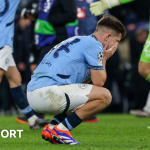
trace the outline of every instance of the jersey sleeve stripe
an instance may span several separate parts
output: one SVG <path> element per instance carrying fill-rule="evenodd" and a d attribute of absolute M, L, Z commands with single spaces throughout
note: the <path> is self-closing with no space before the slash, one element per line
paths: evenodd
<path fill-rule="evenodd" d="M 87 64 L 89 69 L 98 70 L 103 70 L 103 66 L 92 66 L 88 64 Z"/>

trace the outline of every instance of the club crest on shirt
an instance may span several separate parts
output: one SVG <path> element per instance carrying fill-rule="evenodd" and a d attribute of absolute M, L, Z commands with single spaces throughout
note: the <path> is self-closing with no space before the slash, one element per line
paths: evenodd
<path fill-rule="evenodd" d="M 7 57 L 5 60 L 5 64 L 8 64 L 9 60 Z"/>
<path fill-rule="evenodd" d="M 99 52 L 97 56 L 100 61 L 102 61 L 104 53 L 105 52 Z"/>
<path fill-rule="evenodd" d="M 86 84 L 78 84 L 79 88 L 83 89 L 87 88 L 88 85 Z"/>

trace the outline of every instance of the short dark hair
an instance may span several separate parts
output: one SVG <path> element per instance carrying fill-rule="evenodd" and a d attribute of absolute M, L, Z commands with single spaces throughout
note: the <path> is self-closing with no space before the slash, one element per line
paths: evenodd
<path fill-rule="evenodd" d="M 124 25 L 115 17 L 111 15 L 103 15 L 103 17 L 99 20 L 97 24 L 96 31 L 99 31 L 100 27 L 105 27 L 113 30 L 117 32 L 117 33 L 121 33 L 122 34 L 122 38 L 124 38 L 126 34 L 126 31 Z"/>

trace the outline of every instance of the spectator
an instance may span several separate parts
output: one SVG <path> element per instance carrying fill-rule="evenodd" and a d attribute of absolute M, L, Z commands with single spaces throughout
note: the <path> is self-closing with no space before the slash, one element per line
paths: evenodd
<path fill-rule="evenodd" d="M 20 71 L 22 78 L 22 84 L 26 85 L 29 82 L 31 73 L 30 74 L 29 57 L 29 47 L 31 39 L 30 36 L 31 38 L 30 28 L 30 24 L 31 22 L 27 19 L 25 19 L 21 18 L 18 22 L 15 28 L 14 46 L 14 53 L 15 61 L 17 65 L 19 71 Z"/>

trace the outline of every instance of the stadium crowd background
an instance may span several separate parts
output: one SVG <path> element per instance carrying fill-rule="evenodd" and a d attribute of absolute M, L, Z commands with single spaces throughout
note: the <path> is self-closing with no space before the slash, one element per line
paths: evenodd
<path fill-rule="evenodd" d="M 107 12 L 117 17 L 126 27 L 127 32 L 127 36 L 120 43 L 119 48 L 113 56 L 108 61 L 106 66 L 107 74 L 107 80 L 104 86 L 112 92 L 113 98 L 111 105 L 101 113 L 127 113 L 133 109 L 142 109 L 146 102 L 150 87 L 150 83 L 140 76 L 138 72 L 138 63 L 143 47 L 148 35 L 149 23 L 149 6 L 141 1 L 134 2 L 116 7 Z M 14 56 L 16 64 L 21 74 L 22 78 L 22 87 L 26 93 L 26 86 L 30 79 L 32 70 L 31 65 L 34 61 L 33 53 L 36 53 L 37 58 L 39 54 L 39 50 L 34 47 L 34 33 L 33 31 L 34 27 L 34 23 L 27 19 L 20 18 L 20 14 L 22 10 L 30 0 L 21 0 L 16 13 L 15 22 L 14 52 Z M 15 105 L 10 93 L 7 79 L 6 79 L 4 75 L 1 85 L 0 83 L 0 115 L 12 115 L 19 114 L 19 112 Z M 94 32 L 96 25 L 95 23 L 101 16 L 96 17 L 90 14 L 89 8 L 89 4 L 95 0 L 77 0 L 77 9 L 84 6 L 86 9 L 86 19 L 79 18 L 79 23 L 78 34 L 82 36 L 85 32 L 81 32 L 86 29 L 86 35 L 87 34 L 91 34 Z M 82 3 L 85 2 L 85 5 Z"/>

